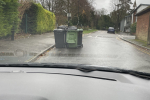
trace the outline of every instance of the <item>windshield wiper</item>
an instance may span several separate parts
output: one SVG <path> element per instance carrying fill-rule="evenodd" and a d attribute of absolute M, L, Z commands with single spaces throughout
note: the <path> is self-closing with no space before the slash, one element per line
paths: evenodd
<path fill-rule="evenodd" d="M 84 65 L 80 64 L 82 65 L 72 64 L 73 65 L 66 64 L 68 65 L 64 64 L 60 64 L 48 63 L 50 64 L 46 63 L 47 64 L 43 63 L 38 64 L 40 63 L 33 63 L 31 64 L 0 64 L 0 67 L 16 67 L 31 68 L 53 68 L 68 69 L 75 69 L 83 72 L 88 73 L 95 71 L 99 71 L 110 72 L 118 73 L 129 74 L 137 77 L 146 79 L 150 80 L 150 74 L 148 73 L 140 72 L 129 70 L 120 69 L 116 68 L 106 67 L 93 66 L 89 65 Z"/>
<path fill-rule="evenodd" d="M 89 67 L 91 68 L 85 67 L 81 67 L 77 68 L 77 69 L 83 72 L 87 72 L 98 71 L 102 71 L 111 72 L 120 73 L 129 74 L 137 77 L 146 79 L 150 80 L 150 74 L 148 73 L 134 71 L 130 70 L 118 69 L 117 68 L 115 69 L 108 68 L 98 67 L 91 67 L 93 68 Z"/>
<path fill-rule="evenodd" d="M 72 65 L 68 64 L 67 65 L 65 64 L 56 64 L 52 63 L 46 64 L 48 63 L 44 64 L 46 63 L 34 63 L 30 64 L 0 64 L 0 67 L 21 67 L 36 68 L 54 68 L 69 69 L 75 69 L 79 70 L 83 72 L 89 72 L 96 71 L 100 71 L 115 72 L 120 72 L 120 70 L 112 68 L 106 67 L 93 66 L 89 65 L 77 64 L 70 64 Z"/>
<path fill-rule="evenodd" d="M 150 73 L 138 72 L 139 71 L 127 70 L 121 69 L 121 71 L 120 69 L 121 73 L 128 74 L 141 78 L 145 79 L 150 80 Z"/>

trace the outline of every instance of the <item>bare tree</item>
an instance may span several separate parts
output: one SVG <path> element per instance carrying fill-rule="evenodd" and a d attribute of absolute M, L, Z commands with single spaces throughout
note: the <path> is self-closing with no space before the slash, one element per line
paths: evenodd
<path fill-rule="evenodd" d="M 67 14 L 63 11 L 65 11 L 72 14 L 72 18 L 77 17 L 78 17 L 78 8 L 79 10 L 79 14 L 81 15 L 83 11 L 84 11 L 88 19 L 90 20 L 90 14 L 91 10 L 94 10 L 94 6 L 93 8 L 92 4 L 94 0 L 40 0 L 41 5 L 46 9 L 47 9 L 52 12 L 54 12 L 56 16 L 56 20 L 59 25 L 64 24 L 62 23 L 66 23 L 67 19 L 67 15 L 66 17 Z"/>
<path fill-rule="evenodd" d="M 29 8 L 31 5 L 31 1 L 27 0 L 20 0 L 17 2 L 19 2 L 21 6 L 18 7 L 19 15 L 20 20 L 22 20 L 25 10 L 29 9 Z M 33 2 L 34 2 L 34 1 L 33 0 Z"/>
<path fill-rule="evenodd" d="M 130 7 L 133 3 L 132 4 L 131 0 L 111 0 L 110 4 L 111 12 L 112 10 L 111 14 L 110 14 L 113 21 L 116 25 L 117 30 L 119 27 L 119 22 L 129 13 L 130 13 L 131 10 Z"/>
<path fill-rule="evenodd" d="M 45 0 L 46 4 L 45 4 L 47 9 L 50 11 L 51 11 L 51 7 L 52 5 L 51 0 Z"/>
<path fill-rule="evenodd" d="M 97 10 L 96 9 L 96 14 L 101 16 L 102 15 L 106 15 L 108 11 L 106 10 L 108 9 L 102 8 Z"/>

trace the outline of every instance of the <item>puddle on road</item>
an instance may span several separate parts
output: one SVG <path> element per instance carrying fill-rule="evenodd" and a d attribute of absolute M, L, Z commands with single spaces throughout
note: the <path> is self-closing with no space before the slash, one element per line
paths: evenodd
<path fill-rule="evenodd" d="M 105 36 L 86 36 L 90 38 L 92 37 L 95 38 L 116 38 L 116 36 L 111 37 Z"/>
<path fill-rule="evenodd" d="M 117 37 L 113 37 L 103 36 L 97 36 L 95 37 L 104 38 L 115 38 Z"/>
<path fill-rule="evenodd" d="M 87 37 L 91 37 L 93 36 L 89 36 Z"/>
<path fill-rule="evenodd" d="M 53 53 L 48 56 L 55 57 L 84 57 L 88 58 L 86 57 L 93 58 L 116 58 L 119 56 L 117 55 L 112 55 L 104 54 L 106 55 L 102 54 L 62 54 L 60 53 L 58 54 Z"/>

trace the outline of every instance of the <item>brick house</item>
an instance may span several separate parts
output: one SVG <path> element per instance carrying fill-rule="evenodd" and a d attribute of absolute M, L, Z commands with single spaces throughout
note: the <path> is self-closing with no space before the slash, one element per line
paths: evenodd
<path fill-rule="evenodd" d="M 132 18 L 132 24 L 136 22 L 137 22 L 137 18 L 136 14 L 140 12 L 144 9 L 150 6 L 150 4 L 140 4 L 137 8 L 132 11 L 131 10 Z"/>
<path fill-rule="evenodd" d="M 137 18 L 137 22 L 136 33 L 136 38 L 141 40 L 146 41 L 149 43 L 150 43 L 149 40 L 150 42 L 150 6 L 146 8 L 136 14 Z"/>

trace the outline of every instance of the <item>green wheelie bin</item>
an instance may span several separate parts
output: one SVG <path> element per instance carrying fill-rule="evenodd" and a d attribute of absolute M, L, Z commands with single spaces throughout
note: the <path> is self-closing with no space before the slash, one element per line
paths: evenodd
<path fill-rule="evenodd" d="M 72 26 L 68 27 L 68 28 L 66 36 L 66 47 L 69 48 L 78 48 L 78 31 L 76 27 Z"/>

